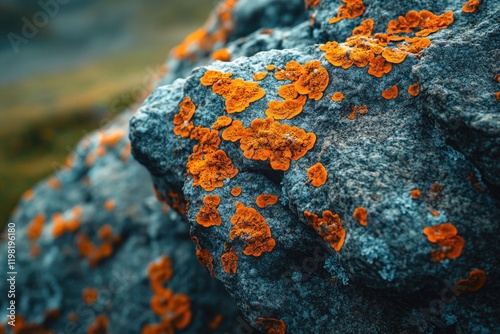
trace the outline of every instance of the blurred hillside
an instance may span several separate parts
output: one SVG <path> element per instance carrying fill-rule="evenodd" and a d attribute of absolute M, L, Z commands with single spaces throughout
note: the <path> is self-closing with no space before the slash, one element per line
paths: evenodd
<path fill-rule="evenodd" d="M 0 5 L 0 118 L 0 207 L 0 222 L 4 223 L 22 193 L 42 178 L 54 172 L 55 166 L 61 165 L 72 148 L 85 133 L 90 132 L 138 98 L 151 81 L 172 48 L 190 32 L 203 23 L 216 2 L 203 0 L 146 0 L 68 1 L 62 5 L 53 0 L 41 0 L 46 6 L 41 6 L 37 0 L 3 0 Z"/>

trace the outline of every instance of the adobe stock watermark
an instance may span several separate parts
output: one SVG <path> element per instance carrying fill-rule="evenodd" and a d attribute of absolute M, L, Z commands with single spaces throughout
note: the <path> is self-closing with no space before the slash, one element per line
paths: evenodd
<path fill-rule="evenodd" d="M 8 32 L 7 37 L 16 55 L 20 50 L 20 46 L 28 44 L 30 40 L 37 36 L 41 28 L 45 27 L 49 23 L 50 19 L 55 17 L 59 12 L 60 6 L 68 3 L 72 0 L 39 0 L 38 3 L 40 10 L 34 13 L 30 20 L 26 15 L 21 18 L 23 25 L 19 35 L 14 32 Z"/>

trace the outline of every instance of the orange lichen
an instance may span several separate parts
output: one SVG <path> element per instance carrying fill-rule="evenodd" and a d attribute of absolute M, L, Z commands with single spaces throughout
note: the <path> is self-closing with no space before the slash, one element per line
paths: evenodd
<path fill-rule="evenodd" d="M 477 177 L 474 172 L 471 171 L 467 177 L 466 180 L 470 182 L 474 190 L 475 191 L 479 193 L 484 191 L 482 184 Z"/>
<path fill-rule="evenodd" d="M 226 100 L 225 106 L 228 113 L 240 112 L 244 110 L 252 103 L 264 97 L 265 93 L 264 89 L 260 88 L 258 83 L 252 82 L 247 82 L 240 79 L 231 79 L 232 73 L 224 73 L 213 70 L 207 70 L 204 74 L 200 81 L 203 86 L 212 86 L 212 92 L 221 96 Z"/>
<path fill-rule="evenodd" d="M 474 292 L 478 290 L 485 284 L 486 280 L 486 273 L 482 270 L 478 269 L 470 271 L 467 279 L 464 279 L 460 280 L 455 284 L 463 290 L 471 292 Z"/>
<path fill-rule="evenodd" d="M 335 102 L 339 102 L 343 100 L 345 96 L 344 95 L 343 93 L 339 92 L 335 92 L 332 96 L 332 100 Z"/>
<path fill-rule="evenodd" d="M 392 69 L 392 65 L 390 63 L 386 62 L 385 58 L 381 56 L 376 56 L 370 61 L 369 65 L 368 74 L 369 74 L 378 78 L 382 77 L 384 74 L 388 74 Z"/>
<path fill-rule="evenodd" d="M 231 189 L 231 195 L 235 197 L 239 196 L 240 195 L 242 191 L 241 187 L 235 187 Z"/>
<path fill-rule="evenodd" d="M 388 62 L 390 63 L 397 64 L 402 63 L 406 58 L 408 54 L 404 51 L 399 49 L 394 48 L 394 49 L 389 48 L 385 48 L 382 53 L 382 57 Z"/>
<path fill-rule="evenodd" d="M 83 233 L 76 234 L 75 242 L 81 256 L 87 259 L 89 263 L 90 267 L 95 267 L 103 260 L 111 256 L 113 252 L 113 246 L 121 241 L 120 236 L 112 234 L 112 230 L 110 226 L 106 224 L 101 227 L 98 233 L 99 238 L 102 240 L 101 244 L 97 246 L 93 243 L 87 235 Z"/>
<path fill-rule="evenodd" d="M 109 322 L 108 318 L 104 315 L 98 315 L 95 319 L 93 323 L 87 328 L 87 334 L 104 334 L 108 333 L 108 326 Z"/>
<path fill-rule="evenodd" d="M 106 147 L 101 145 L 97 147 L 95 151 L 95 155 L 99 157 L 101 157 L 105 155 L 106 153 Z"/>
<path fill-rule="evenodd" d="M 205 227 L 216 226 L 220 226 L 222 222 L 219 211 L 218 212 L 217 208 L 220 203 L 220 197 L 216 195 L 206 195 L 203 200 L 204 206 L 200 207 L 200 212 L 197 214 L 196 219 L 197 223 Z"/>
<path fill-rule="evenodd" d="M 28 238 L 33 241 L 37 240 L 41 235 L 42 234 L 45 222 L 45 216 L 41 213 L 36 215 L 34 219 L 31 221 L 27 227 L 26 232 Z"/>
<path fill-rule="evenodd" d="M 16 334 L 54 334 L 56 333 L 52 330 L 48 330 L 43 326 L 39 324 L 35 323 L 26 323 L 26 322 L 23 317 L 19 314 L 17 314 L 16 317 L 15 321 L 15 325 L 11 327 L 11 332 L 9 333 Z M 0 324 L 0 333 L 2 329 L 1 325 Z"/>
<path fill-rule="evenodd" d="M 419 83 L 415 83 L 415 84 L 410 85 L 408 89 L 408 93 L 412 96 L 418 96 L 420 92 L 421 85 Z"/>
<path fill-rule="evenodd" d="M 259 212 L 252 208 L 246 207 L 241 203 L 236 203 L 236 212 L 231 219 L 232 228 L 230 232 L 230 236 L 231 240 L 238 238 L 246 242 L 246 246 L 243 252 L 245 255 L 259 257 L 264 252 L 270 252 L 274 249 L 276 242 L 272 237 L 271 231 L 264 217 Z"/>
<path fill-rule="evenodd" d="M 33 199 L 34 197 L 34 193 L 32 189 L 29 189 L 24 192 L 22 197 L 25 201 L 29 201 Z"/>
<path fill-rule="evenodd" d="M 55 177 L 53 177 L 49 179 L 48 182 L 49 187 L 53 188 L 54 189 L 60 189 L 61 187 L 61 182 Z"/>
<path fill-rule="evenodd" d="M 370 18 L 363 21 L 360 26 L 359 26 L 354 29 L 353 30 L 351 35 L 354 36 L 369 36 L 371 35 L 374 28 L 374 20 Z"/>
<path fill-rule="evenodd" d="M 253 76 L 253 80 L 259 81 L 264 79 L 268 74 L 268 72 L 255 72 Z"/>
<path fill-rule="evenodd" d="M 405 16 L 399 16 L 398 20 L 389 20 L 387 32 L 389 35 L 403 33 L 411 33 L 413 28 L 417 28 L 420 24 L 422 19 L 419 13 L 411 9 Z"/>
<path fill-rule="evenodd" d="M 218 60 L 226 62 L 230 60 L 231 58 L 231 54 L 229 50 L 225 48 L 223 48 L 213 52 L 212 57 L 213 60 Z"/>
<path fill-rule="evenodd" d="M 278 197 L 272 194 L 260 194 L 256 199 L 256 203 L 259 208 L 266 208 L 267 206 L 276 204 L 278 200 Z"/>
<path fill-rule="evenodd" d="M 173 119 L 174 127 L 174 131 L 175 135 L 185 138 L 189 137 L 191 132 L 194 127 L 193 123 L 191 121 L 192 118 L 196 109 L 196 107 L 189 97 L 185 97 L 183 101 L 179 105 L 180 109 L 178 114 L 174 115 L 174 121 Z"/>
<path fill-rule="evenodd" d="M 40 246 L 36 245 L 33 245 L 30 249 L 30 256 L 34 258 L 38 257 L 40 254 L 41 250 Z"/>
<path fill-rule="evenodd" d="M 115 202 L 112 200 L 107 200 L 104 205 L 104 208 L 108 211 L 109 211 L 113 210 L 115 206 Z"/>
<path fill-rule="evenodd" d="M 275 77 L 276 79 L 281 81 L 285 80 L 289 80 L 293 82 L 297 81 L 303 73 L 303 69 L 302 65 L 295 61 L 290 61 L 285 65 L 285 69 L 279 69 L 275 73 Z"/>
<path fill-rule="evenodd" d="M 444 260 L 445 258 L 452 259 L 458 258 L 460 256 L 465 243 L 464 239 L 457 234 L 458 232 L 456 228 L 453 224 L 449 223 L 445 223 L 443 224 L 435 225 L 431 227 L 424 227 L 423 233 L 426 235 L 429 242 L 437 244 L 440 248 L 439 250 L 433 250 L 431 255 L 433 260 L 440 262 Z"/>
<path fill-rule="evenodd" d="M 258 318 L 255 323 L 255 325 L 261 328 L 268 334 L 285 334 L 286 332 L 286 326 L 282 319 L 280 320 L 272 318 Z"/>
<path fill-rule="evenodd" d="M 367 226 L 367 220 L 368 214 L 366 208 L 362 207 L 357 207 L 354 211 L 353 217 L 363 226 Z"/>
<path fill-rule="evenodd" d="M 155 293 L 159 293 L 165 289 L 163 284 L 171 279 L 173 273 L 172 270 L 172 263 L 169 257 L 164 255 L 156 262 L 152 262 L 148 267 L 148 276 L 150 280 L 150 284 L 151 288 Z"/>
<path fill-rule="evenodd" d="M 316 187 L 320 187 L 326 183 L 328 174 L 326 168 L 319 162 L 309 168 L 307 172 L 308 176 L 309 179 L 312 185 Z"/>
<path fill-rule="evenodd" d="M 105 146 L 112 147 L 116 146 L 120 141 L 124 135 L 125 133 L 123 129 L 118 129 L 116 130 L 108 133 L 104 133 L 100 134 L 100 143 L 101 147 Z"/>
<path fill-rule="evenodd" d="M 359 114 L 367 114 L 368 112 L 368 107 L 365 105 L 358 106 L 354 105 L 353 104 L 351 113 L 349 114 L 347 118 L 351 120 L 352 120 L 356 119 Z"/>
<path fill-rule="evenodd" d="M 221 255 L 221 262 L 223 266 L 224 271 L 228 274 L 236 274 L 237 270 L 237 265 L 238 257 L 236 253 L 231 248 L 229 251 Z"/>
<path fill-rule="evenodd" d="M 96 302 L 98 297 L 98 293 L 97 289 L 91 288 L 87 288 L 83 290 L 83 300 L 86 304 L 90 305 L 95 303 Z"/>
<path fill-rule="evenodd" d="M 414 35 L 419 36 L 426 36 L 439 30 L 447 28 L 454 21 L 453 14 L 450 10 L 446 12 L 441 15 L 436 15 L 429 11 L 424 10 L 419 13 L 422 19 L 419 25 L 419 27 L 423 29 L 419 31 Z"/>
<path fill-rule="evenodd" d="M 232 123 L 232 119 L 229 117 L 225 116 L 221 116 L 213 123 L 212 127 L 214 130 L 218 130 L 225 127 L 229 126 Z"/>
<path fill-rule="evenodd" d="M 268 103 L 268 108 L 265 113 L 267 117 L 272 117 L 279 120 L 286 119 L 290 119 L 296 116 L 301 113 L 305 104 L 307 100 L 307 96 L 300 96 L 296 99 L 287 99 L 284 101 L 277 101 L 273 100 Z"/>
<path fill-rule="evenodd" d="M 276 170 L 288 170 L 291 161 L 297 160 L 304 156 L 315 145 L 316 137 L 314 133 L 306 133 L 303 129 L 285 124 L 275 122 L 273 118 L 269 117 L 265 119 L 257 119 L 252 122 L 250 128 L 244 128 L 240 122 L 234 121 L 232 125 L 224 131 L 222 135 L 224 139 L 233 141 L 240 140 L 240 148 L 243 150 L 245 158 L 255 160 L 270 160 L 271 167 Z"/>
<path fill-rule="evenodd" d="M 305 5 L 306 9 L 310 10 L 311 9 L 315 8 L 320 2 L 322 0 L 305 0 Z"/>
<path fill-rule="evenodd" d="M 431 213 L 431 215 L 436 217 L 440 216 L 439 212 L 436 210 L 432 210 Z"/>
<path fill-rule="evenodd" d="M 382 93 L 382 97 L 385 99 L 395 99 L 398 95 L 398 87 L 395 85 L 392 86 L 386 90 L 385 89 Z"/>
<path fill-rule="evenodd" d="M 208 327 L 212 330 L 216 330 L 219 326 L 223 319 L 222 315 L 218 314 L 208 323 Z"/>
<path fill-rule="evenodd" d="M 413 189 L 415 190 L 411 190 L 409 193 L 411 196 L 413 200 L 418 200 L 421 195 L 421 190 L 417 189 Z"/>
<path fill-rule="evenodd" d="M 439 184 L 435 183 L 429 190 L 429 194 L 430 194 L 432 198 L 430 199 L 433 201 L 440 195 L 444 188 Z"/>
<path fill-rule="evenodd" d="M 166 202 L 167 200 L 168 205 L 178 212 L 182 215 L 185 215 L 187 212 L 187 206 L 188 204 L 182 193 L 178 193 L 171 191 L 169 191 L 167 195 Z"/>
<path fill-rule="evenodd" d="M 303 212 L 306 219 L 320 235 L 324 240 L 328 242 L 333 249 L 338 252 L 342 247 L 344 243 L 346 233 L 344 229 L 340 218 L 338 214 L 333 214 L 331 211 L 327 210 L 322 213 L 322 218 L 320 218 L 315 214 L 308 211 Z"/>
<path fill-rule="evenodd" d="M 131 150 L 131 146 L 130 142 L 126 142 L 121 152 L 120 157 L 121 159 L 124 163 L 127 162 L 129 155 L 130 157 Z"/>
<path fill-rule="evenodd" d="M 498 102 L 500 102 L 500 91 L 499 91 L 494 94 L 497 101 Z"/>
<path fill-rule="evenodd" d="M 339 9 L 336 17 L 331 18 L 329 21 L 330 25 L 344 19 L 352 19 L 362 15 L 365 9 L 365 6 L 362 0 L 341 0 L 346 5 L 342 5 Z"/>
<path fill-rule="evenodd" d="M 275 69 L 275 65 L 269 64 L 271 65 L 267 65 L 266 68 L 268 71 L 273 71 Z"/>
<path fill-rule="evenodd" d="M 320 60 L 314 60 L 305 64 L 302 70 L 302 73 L 294 85 L 298 93 L 304 95 L 308 95 L 309 99 L 317 100 L 321 99 L 324 91 L 328 85 L 329 81 L 329 77 L 328 73 L 325 68 L 321 66 Z"/>
<path fill-rule="evenodd" d="M 213 265 L 213 259 L 209 251 L 202 248 L 200 243 L 199 242 L 198 238 L 193 236 L 192 239 L 195 243 L 197 248 L 196 253 L 196 255 L 199 261 L 203 266 L 207 268 L 211 275 L 214 276 Z"/>

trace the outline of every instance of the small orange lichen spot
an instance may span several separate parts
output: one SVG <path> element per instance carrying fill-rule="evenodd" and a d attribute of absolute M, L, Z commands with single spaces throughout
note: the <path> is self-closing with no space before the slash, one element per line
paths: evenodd
<path fill-rule="evenodd" d="M 382 97 L 389 100 L 390 99 L 395 99 L 398 95 L 398 88 L 395 84 L 388 89 L 383 91 L 382 93 Z"/>
<path fill-rule="evenodd" d="M 77 322 L 78 318 L 78 315 L 74 312 L 72 312 L 68 314 L 68 320 L 73 323 Z"/>
<path fill-rule="evenodd" d="M 100 139 L 100 144 L 103 146 L 107 146 L 112 147 L 116 146 L 124 135 L 125 133 L 123 129 L 118 129 L 109 133 L 105 133 L 101 134 Z"/>
<path fill-rule="evenodd" d="M 31 240 L 33 241 L 38 239 L 41 235 L 42 234 L 45 222 L 45 217 L 44 215 L 40 213 L 41 214 L 37 214 L 33 220 L 28 226 L 26 230 L 27 237 Z"/>
<path fill-rule="evenodd" d="M 130 142 L 126 142 L 121 152 L 120 157 L 123 162 L 127 162 L 129 155 L 130 157 L 131 150 L 131 146 Z"/>
<path fill-rule="evenodd" d="M 242 191 L 241 187 L 235 187 L 231 189 L 231 195 L 235 197 L 239 196 L 240 195 Z"/>
<path fill-rule="evenodd" d="M 53 177 L 49 179 L 48 182 L 49 187 L 53 188 L 54 189 L 60 189 L 61 185 L 60 181 L 55 177 Z"/>
<path fill-rule="evenodd" d="M 362 15 L 365 9 L 365 6 L 362 0 L 341 0 L 346 5 L 342 5 L 339 9 L 336 17 L 334 17 L 329 20 L 329 24 L 332 24 L 344 19 L 352 19 Z"/>
<path fill-rule="evenodd" d="M 178 114 L 174 115 L 174 131 L 175 135 L 185 138 L 189 137 L 191 132 L 194 127 L 193 123 L 191 121 L 192 118 L 196 109 L 196 107 L 189 97 L 185 97 L 185 98 L 179 105 L 180 109 Z"/>
<path fill-rule="evenodd" d="M 209 322 L 208 327 L 212 330 L 216 330 L 219 326 L 223 319 L 222 315 L 218 314 Z"/>
<path fill-rule="evenodd" d="M 245 255 L 259 257 L 264 252 L 270 252 L 274 249 L 276 242 L 272 237 L 271 231 L 264 217 L 259 212 L 252 208 L 246 207 L 241 203 L 236 203 L 236 212 L 231 219 L 232 228 L 230 232 L 230 236 L 231 240 L 238 238 L 246 242 L 246 246 L 243 252 Z"/>
<path fill-rule="evenodd" d="M 310 10 L 311 9 L 315 8 L 320 2 L 322 0 L 305 0 L 305 5 L 306 9 Z"/>
<path fill-rule="evenodd" d="M 60 236 L 65 233 L 66 229 L 66 223 L 63 219 L 61 213 L 54 213 L 52 217 L 53 223 L 52 235 L 56 238 Z"/>
<path fill-rule="evenodd" d="M 343 100 L 345 96 L 344 95 L 343 93 L 339 92 L 335 92 L 332 96 L 332 100 L 335 102 L 339 102 Z"/>
<path fill-rule="evenodd" d="M 221 260 L 223 267 L 224 271 L 228 274 L 236 274 L 237 270 L 237 265 L 238 257 L 236 253 L 231 248 L 229 251 L 221 255 Z"/>
<path fill-rule="evenodd" d="M 385 48 L 383 52 L 382 51 L 382 56 L 387 62 L 395 64 L 398 64 L 403 62 L 408 54 L 408 53 L 404 51 L 399 49 L 395 49 Z"/>
<path fill-rule="evenodd" d="M 108 239 L 112 237 L 112 228 L 109 224 L 106 224 L 102 225 L 98 232 L 98 234 L 99 238 L 104 239 Z"/>
<path fill-rule="evenodd" d="M 417 189 L 413 189 L 415 190 L 411 190 L 409 193 L 411 196 L 413 200 L 418 200 L 421 195 L 421 190 Z"/>
<path fill-rule="evenodd" d="M 213 123 L 212 127 L 214 130 L 218 130 L 225 127 L 229 126 L 232 122 L 232 120 L 230 117 L 226 116 L 221 116 Z"/>
<path fill-rule="evenodd" d="M 420 92 L 421 85 L 418 83 L 410 85 L 408 89 L 408 93 L 412 96 L 418 96 Z"/>
<path fill-rule="evenodd" d="M 173 273 L 172 270 L 172 263 L 169 257 L 164 255 L 158 260 L 160 261 L 150 263 L 148 270 L 148 276 L 150 280 L 150 284 L 151 288 L 155 293 L 159 293 L 165 290 L 163 283 L 169 281 L 171 278 Z"/>
<path fill-rule="evenodd" d="M 303 69 L 302 65 L 295 61 L 290 61 L 285 65 L 285 69 L 279 69 L 275 73 L 275 77 L 276 79 L 281 81 L 285 80 L 289 80 L 293 82 L 297 81 L 302 74 L 303 73 Z"/>
<path fill-rule="evenodd" d="M 95 303 L 96 302 L 98 297 L 98 293 L 97 289 L 91 288 L 87 288 L 83 290 L 83 300 L 85 303 L 90 305 Z"/>
<path fill-rule="evenodd" d="M 439 212 L 436 210 L 432 210 L 431 213 L 431 215 L 436 217 L 440 216 Z"/>
<path fill-rule="evenodd" d="M 312 185 L 316 187 L 320 187 L 326 183 L 328 174 L 326 169 L 323 164 L 319 162 L 309 168 L 307 172 L 309 180 L 310 180 Z"/>
<path fill-rule="evenodd" d="M 470 272 L 469 273 L 468 277 L 469 278 L 460 280 L 455 284 L 460 287 L 461 287 L 465 290 L 470 292 L 474 292 L 478 290 L 485 284 L 486 280 L 486 274 L 483 270 L 477 269 Z"/>
<path fill-rule="evenodd" d="M 444 188 L 439 184 L 435 184 L 429 189 L 429 193 L 432 195 L 432 199 L 431 200 L 433 201 L 440 195 Z"/>
<path fill-rule="evenodd" d="M 195 243 L 197 247 L 196 254 L 197 257 L 200 263 L 207 268 L 211 275 L 214 276 L 213 265 L 213 259 L 209 251 L 202 248 L 197 237 L 192 237 L 192 239 Z"/>
<path fill-rule="evenodd" d="M 356 220 L 363 226 L 367 226 L 367 220 L 368 214 L 366 208 L 362 207 L 357 207 L 355 210 L 353 215 Z"/>
<path fill-rule="evenodd" d="M 272 194 L 260 194 L 256 199 L 256 203 L 259 208 L 266 208 L 267 206 L 276 204 L 278 200 L 278 197 Z"/>
<path fill-rule="evenodd" d="M 315 145 L 316 137 L 313 132 L 307 133 L 302 129 L 297 127 L 275 122 L 273 118 L 269 117 L 265 119 L 257 119 L 253 121 L 249 129 L 239 128 L 234 130 L 239 132 L 232 138 L 241 138 L 240 143 L 240 147 L 244 152 L 245 158 L 255 160 L 270 160 L 271 167 L 276 170 L 288 170 L 291 161 L 297 160 L 304 156 Z"/>
<path fill-rule="evenodd" d="M 38 257 L 40 254 L 41 250 L 40 246 L 36 245 L 33 245 L 30 250 L 30 256 L 34 258 Z"/>
<path fill-rule="evenodd" d="M 296 116 L 301 113 L 305 104 L 307 100 L 307 96 L 300 96 L 296 99 L 287 99 L 284 101 L 277 101 L 273 100 L 268 103 L 268 108 L 265 113 L 267 117 L 272 117 L 279 120 L 284 119 L 290 119 Z"/>
<path fill-rule="evenodd" d="M 351 120 L 354 120 L 360 114 L 367 114 L 368 112 L 368 107 L 366 106 L 356 106 L 354 105 L 353 104 L 351 113 L 349 114 L 347 118 Z"/>
<path fill-rule="evenodd" d="M 308 95 L 309 99 L 317 100 L 321 99 L 324 91 L 328 85 L 329 81 L 329 75 L 325 68 L 321 66 L 321 62 L 318 60 L 314 60 L 305 64 L 303 68 L 302 73 L 294 85 L 298 93 L 304 95 Z"/>
<path fill-rule="evenodd" d="M 457 234 L 458 232 L 456 228 L 453 224 L 449 223 L 445 223 L 443 224 L 435 225 L 431 227 L 425 227 L 423 232 L 427 237 L 428 241 L 432 243 L 436 243 L 441 248 L 437 250 L 433 250 L 431 254 L 434 261 L 440 262 L 444 260 L 445 258 L 452 259 L 458 258 L 460 256 L 465 243 L 464 239 Z"/>
<path fill-rule="evenodd" d="M 499 91 L 495 93 L 495 97 L 498 103 L 499 101 L 500 103 L 500 91 Z"/>
<path fill-rule="evenodd" d="M 324 240 L 328 242 L 333 249 L 338 252 L 342 247 L 344 243 L 346 233 L 344 229 L 340 218 L 338 214 L 333 214 L 331 211 L 327 210 L 323 212 L 322 218 L 320 218 L 316 215 L 308 211 L 303 212 L 306 219 L 320 235 Z"/>
<path fill-rule="evenodd" d="M 388 74 L 392 69 L 392 65 L 390 63 L 386 62 L 385 58 L 381 56 L 376 56 L 370 61 L 369 65 L 368 74 L 369 74 L 378 78 L 382 77 L 384 74 Z"/>
<path fill-rule="evenodd" d="M 286 332 L 286 327 L 285 323 L 281 320 L 276 319 L 272 318 L 258 318 L 256 321 L 255 325 L 262 328 L 267 334 L 285 334 Z"/>
<path fill-rule="evenodd" d="M 104 208 L 108 211 L 112 211 L 115 206 L 115 202 L 112 200 L 107 200 L 104 205 Z"/>
<path fill-rule="evenodd" d="M 255 74 L 254 72 L 253 78 L 254 80 L 259 81 L 264 79 L 268 74 L 268 72 L 256 72 Z"/>
<path fill-rule="evenodd" d="M 203 200 L 204 206 L 201 207 L 199 212 L 196 217 L 197 223 L 205 227 L 216 226 L 220 226 L 222 222 L 221 219 L 220 214 L 217 208 L 220 203 L 220 197 L 216 195 L 206 195 Z"/>
<path fill-rule="evenodd" d="M 200 81 L 203 86 L 212 86 L 212 92 L 221 96 L 226 100 L 225 106 L 228 113 L 232 113 L 244 111 L 250 104 L 264 97 L 265 93 L 264 89 L 260 88 L 258 83 L 252 82 L 247 82 L 240 79 L 231 79 L 232 73 L 224 73 L 213 70 L 207 70 L 204 74 Z"/>
<path fill-rule="evenodd" d="M 212 55 L 212 59 L 214 60 L 218 60 L 226 62 L 230 60 L 231 56 L 231 54 L 229 50 L 225 48 L 221 48 L 223 49 L 216 50 Z"/>
<path fill-rule="evenodd" d="M 34 193 L 32 189 L 27 189 L 29 190 L 25 191 L 22 197 L 25 201 L 29 201 L 33 199 L 34 195 Z"/>
<path fill-rule="evenodd" d="M 275 69 L 275 65 L 269 64 L 271 65 L 267 65 L 266 68 L 268 71 L 273 71 Z"/>
<path fill-rule="evenodd" d="M 108 325 L 109 321 L 107 317 L 104 315 L 98 315 L 95 319 L 95 320 L 87 329 L 87 334 L 107 334 L 108 332 Z"/>
<path fill-rule="evenodd" d="M 187 214 L 187 210 L 188 204 L 187 200 L 184 197 L 182 193 L 177 193 L 170 191 L 169 191 L 167 195 L 167 204 L 182 215 L 183 215 Z"/>

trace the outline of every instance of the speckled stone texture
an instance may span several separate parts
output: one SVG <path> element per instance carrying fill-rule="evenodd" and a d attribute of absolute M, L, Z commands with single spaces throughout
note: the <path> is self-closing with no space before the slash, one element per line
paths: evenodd
<path fill-rule="evenodd" d="M 222 281 L 250 324 L 256 328 L 266 330 L 261 318 L 282 320 L 288 333 L 492 333 L 500 331 L 498 294 L 499 276 L 498 244 L 500 240 L 499 172 L 500 104 L 494 97 L 500 86 L 495 74 L 500 73 L 499 33 L 500 29 L 500 9 L 494 1 L 483 1 L 474 13 L 463 13 L 464 1 L 364 1 L 365 11 L 358 17 L 328 24 L 343 2 L 323 0 L 308 12 L 304 21 L 270 30 L 264 25 L 243 37 L 228 40 L 224 47 L 231 51 L 231 62 L 216 62 L 194 69 L 182 79 L 165 81 L 150 96 L 131 120 L 130 133 L 134 157 L 147 167 L 160 194 L 171 202 L 171 193 L 182 194 L 189 204 L 187 219 L 201 248 L 210 254 L 209 268 L 217 279 Z M 314 147 L 284 171 L 272 169 L 269 160 L 254 160 L 246 158 L 240 143 L 222 139 L 223 128 L 219 130 L 220 146 L 238 171 L 236 176 L 222 180 L 223 186 L 209 191 L 198 185 L 186 166 L 199 141 L 174 135 L 174 115 L 179 113 L 181 102 L 188 96 L 197 108 L 191 120 L 194 126 L 209 128 L 221 116 L 227 116 L 249 128 L 255 119 L 265 119 L 269 101 L 283 101 L 278 95 L 279 87 L 292 82 L 276 80 L 275 74 L 291 60 L 303 64 L 316 60 L 328 71 L 329 81 L 321 99 L 308 99 L 301 113 L 290 119 L 275 121 L 297 127 L 316 135 Z M 367 74 L 367 68 L 332 66 L 319 46 L 329 41 L 343 42 L 363 20 L 371 18 L 375 21 L 373 33 L 386 31 L 388 22 L 411 10 L 429 10 L 438 15 L 452 10 L 454 21 L 449 26 L 427 36 L 432 44 L 416 55 L 410 53 L 402 63 L 392 65 L 392 71 L 379 78 Z M 232 78 L 257 83 L 266 92 L 264 97 L 252 103 L 242 112 L 228 113 L 225 99 L 200 81 L 209 70 L 232 74 Z M 273 249 L 256 256 L 244 254 L 254 229 L 236 239 L 230 235 L 239 221 L 235 219 L 238 203 L 255 210 L 265 219 L 275 242 Z M 465 242 L 459 256 L 438 261 L 430 255 L 440 248 L 423 234 L 424 228 L 451 222 Z M 304 216 L 306 211 L 320 216 L 327 210 L 339 215 L 346 234 L 343 247 L 337 252 L 318 234 Z M 220 226 L 204 227 L 196 221 L 207 195 L 217 195 L 221 199 L 217 209 L 221 219 Z M 486 273 L 486 282 L 476 291 L 457 291 L 457 283 L 476 270 Z M 315 188 L 308 179 L 307 169 L 320 161 L 329 173 L 326 184 Z M 222 256 L 233 251 L 238 257 L 236 273 L 224 271 Z M 256 198 L 262 194 L 275 194 L 279 202 L 264 208 L 257 207 Z M 357 207 L 367 208 L 368 223 L 365 228 L 352 216 Z M 395 99 L 384 99 L 382 92 L 396 84 L 400 92 Z M 254 72 L 266 72 L 269 64 L 276 66 L 262 81 L 253 80 Z M 200 60 L 171 58 L 171 64 L 200 64 Z M 412 97 L 407 90 L 415 83 L 421 84 L 420 94 Z M 367 106 L 368 113 L 352 114 L 353 106 Z M 342 92 L 346 97 L 338 103 L 331 100 L 334 92 Z M 231 189 L 241 187 L 242 195 L 232 196 Z M 420 190 L 420 196 L 411 197 L 414 190 Z M 403 42 L 390 42 L 391 49 Z"/>

